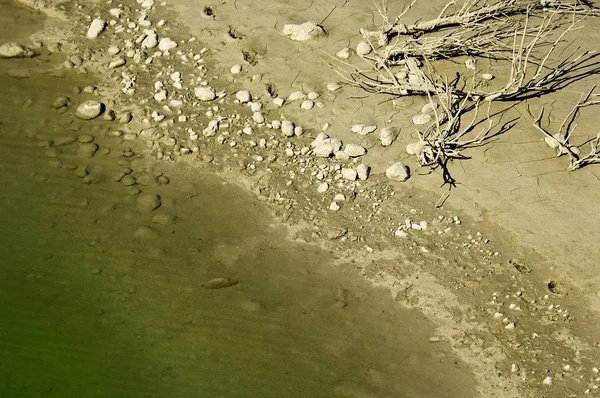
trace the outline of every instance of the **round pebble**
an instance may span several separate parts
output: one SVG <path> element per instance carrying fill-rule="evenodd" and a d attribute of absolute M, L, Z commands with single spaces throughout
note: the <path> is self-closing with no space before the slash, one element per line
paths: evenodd
<path fill-rule="evenodd" d="M 146 194 L 141 194 L 137 199 L 137 204 L 139 209 L 146 211 L 152 211 L 156 209 L 161 206 L 161 197 L 157 194 L 148 193 Z"/>
<path fill-rule="evenodd" d="M 75 112 L 75 116 L 83 120 L 90 120 L 95 118 L 99 116 L 104 110 L 104 105 L 100 102 L 93 100 L 89 100 L 80 104 L 77 108 Z"/>

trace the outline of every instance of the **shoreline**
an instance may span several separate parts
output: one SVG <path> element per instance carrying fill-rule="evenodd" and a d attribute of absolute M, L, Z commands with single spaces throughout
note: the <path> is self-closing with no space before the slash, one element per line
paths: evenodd
<path fill-rule="evenodd" d="M 533 307 L 546 308 L 540 276 L 515 273 L 505 265 L 513 256 L 510 239 L 494 233 L 495 226 L 486 226 L 456 212 L 433 207 L 437 199 L 412 187 L 393 188 L 382 176 L 372 175 L 359 186 L 333 179 L 326 193 L 317 194 L 317 181 L 305 171 L 316 162 L 310 156 L 310 143 L 318 130 L 314 125 L 301 124 L 306 130 L 303 136 L 295 138 L 272 134 L 274 129 L 259 125 L 269 123 L 269 114 L 278 112 L 277 108 L 268 109 L 266 123 L 257 123 L 247 106 L 230 102 L 238 85 L 240 92 L 249 87 L 251 96 L 256 94 L 251 75 L 241 84 L 236 81 L 209 80 L 216 73 L 211 68 L 212 50 L 208 48 L 207 66 L 197 77 L 217 86 L 215 94 L 224 89 L 223 102 L 202 103 L 190 93 L 192 86 L 179 89 L 191 106 L 181 114 L 151 116 L 151 112 L 141 113 L 137 106 L 160 109 L 162 104 L 153 102 L 155 87 L 150 87 L 149 72 L 141 71 L 135 95 L 125 98 L 125 104 L 107 102 L 109 107 L 132 113 L 133 120 L 118 127 L 130 139 L 144 139 L 150 142 L 150 153 L 164 161 L 170 156 L 177 162 L 218 172 L 229 168 L 226 179 L 244 187 L 269 204 L 283 225 L 301 225 L 292 237 L 294 241 L 312 243 L 343 254 L 343 262 L 352 259 L 366 279 L 388 289 L 396 301 L 424 312 L 438 327 L 444 339 L 448 339 L 462 358 L 474 368 L 481 396 L 516 396 L 519 383 L 529 388 L 542 388 L 538 370 L 524 381 L 518 381 L 529 369 L 522 362 L 516 375 L 498 379 L 498 372 L 510 374 L 510 360 L 516 356 L 506 346 L 516 339 L 517 344 L 529 344 L 529 337 L 513 333 L 501 319 L 493 319 L 501 297 L 525 303 L 523 292 L 536 303 L 528 303 Z M 100 57 L 88 63 L 100 73 L 116 81 L 123 68 L 106 68 L 117 57 L 104 54 L 105 48 L 91 48 Z M 203 130 L 214 115 L 231 110 L 223 118 L 227 130 L 251 128 L 251 134 L 233 132 L 221 139 L 225 130 L 218 127 L 203 138 Z M 173 56 L 160 56 L 147 65 L 149 69 L 164 61 L 158 68 L 164 81 L 184 67 L 174 66 Z M 438 272 L 457 281 L 466 291 L 455 295 L 450 288 L 455 282 L 447 280 L 440 284 Z M 167 19 L 166 27 L 174 27 L 166 35 L 185 36 L 187 29 Z M 185 43 L 177 41 L 178 47 L 204 58 L 201 48 L 194 48 L 194 41 Z M 101 88 L 100 97 L 115 97 L 116 83 Z M 110 26 L 98 39 L 122 40 L 126 33 L 116 37 Z M 339 211 L 333 212 L 328 208 L 338 194 L 344 195 Z M 486 282 L 490 273 L 499 279 L 496 286 L 482 288 L 477 284 Z M 73 48 L 89 43 L 75 34 L 63 36 L 75 42 Z M 477 341 L 480 332 L 499 339 L 494 343 Z M 517 294 L 512 285 L 515 279 L 527 287 Z M 177 131 L 158 138 L 156 133 L 174 126 Z M 479 266 L 468 277 L 459 279 L 469 268 L 466 264 Z M 516 248 L 515 252 L 537 259 L 528 249 Z M 192 127 L 197 141 L 181 135 Z M 135 69 L 137 64 L 131 62 L 135 55 L 126 59 L 125 67 Z M 205 111 L 204 115 L 193 112 L 194 101 Z M 546 364 L 556 374 L 561 373 L 559 364 Z M 497 303 L 485 309 L 483 297 Z M 518 328 L 534 321 L 519 318 Z M 396 270 L 392 263 L 404 262 L 404 269 Z M 408 237 L 394 236 L 397 230 L 403 231 Z M 297 111 L 289 110 L 290 119 L 294 121 Z M 419 230 L 413 224 L 420 226 L 427 221 L 427 228 Z M 430 263 L 438 264 L 433 271 L 427 270 Z M 174 124 L 161 125 L 166 120 L 176 120 Z M 340 175 L 332 164 L 331 175 Z M 187 142 L 197 142 L 197 151 Z M 556 324 L 568 329 L 569 322 Z M 150 21 L 153 17 L 153 9 L 148 9 Z M 579 294 L 573 293 L 571 299 L 577 301 Z M 569 307 L 569 313 L 576 314 L 578 310 Z M 494 296 L 495 288 L 505 291 Z M 79 34 L 86 24 L 80 21 Z M 223 76 L 229 72 L 222 70 L 216 74 Z M 494 376 L 496 385 L 487 384 Z M 425 202 L 430 208 L 418 208 Z M 557 338 L 555 344 L 567 344 Z M 189 118 L 179 123 L 181 115 Z M 264 165 L 274 155 L 273 163 Z M 198 121 L 203 128 L 192 126 Z M 476 300 L 466 298 L 478 294 Z M 493 360 L 481 359 L 492 355 Z M 106 9 L 101 15 L 107 19 Z"/>

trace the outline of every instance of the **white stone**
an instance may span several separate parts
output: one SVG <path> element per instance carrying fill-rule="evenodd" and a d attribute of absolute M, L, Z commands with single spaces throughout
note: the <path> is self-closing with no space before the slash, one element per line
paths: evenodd
<path fill-rule="evenodd" d="M 406 148 L 406 152 L 410 155 L 415 155 L 419 156 L 421 154 L 426 143 L 423 141 L 417 141 L 419 142 L 411 143 L 407 144 Z"/>
<path fill-rule="evenodd" d="M 350 157 L 357 157 L 365 155 L 368 151 L 362 146 L 357 144 L 351 143 L 347 143 L 344 149 L 344 152 Z"/>
<path fill-rule="evenodd" d="M 120 58 L 116 58 L 111 61 L 108 66 L 111 70 L 112 69 L 123 66 L 127 63 L 126 62 L 125 58 L 119 57 Z"/>
<path fill-rule="evenodd" d="M 369 176 L 370 172 L 370 168 L 368 165 L 364 164 L 361 164 L 357 166 L 356 171 L 357 169 L 358 178 L 361 180 L 367 180 Z"/>
<path fill-rule="evenodd" d="M 276 106 L 281 107 L 282 107 L 285 101 L 283 98 L 278 97 L 274 99 L 273 98 L 273 102 Z"/>
<path fill-rule="evenodd" d="M 432 115 L 428 113 L 420 113 L 422 114 L 415 115 L 412 119 L 413 124 L 418 125 L 422 125 L 430 123 L 432 120 Z"/>
<path fill-rule="evenodd" d="M 385 127 L 380 131 L 379 138 L 380 141 L 382 146 L 385 147 L 390 146 L 394 141 L 396 137 L 396 136 L 392 129 L 388 127 Z"/>
<path fill-rule="evenodd" d="M 429 102 L 422 106 L 421 113 L 428 113 L 432 111 L 437 109 L 439 106 L 437 103 L 433 102 Z"/>
<path fill-rule="evenodd" d="M 296 24 L 285 24 L 282 29 L 282 34 L 292 40 L 297 41 L 305 41 L 323 36 L 326 34 L 323 28 L 314 22 L 307 22 L 298 25 Z"/>
<path fill-rule="evenodd" d="M 154 5 L 154 0 L 144 0 L 141 5 L 142 8 L 148 9 L 153 7 Z"/>
<path fill-rule="evenodd" d="M 352 53 L 350 48 L 346 47 L 338 51 L 335 55 L 339 58 L 344 59 L 348 59 L 351 55 Z"/>
<path fill-rule="evenodd" d="M 337 83 L 332 83 L 334 82 L 327 84 L 327 90 L 334 92 L 340 89 L 341 87 L 341 85 Z"/>
<path fill-rule="evenodd" d="M 410 173 L 408 166 L 407 166 L 401 162 L 398 162 L 386 169 L 386 176 L 390 179 L 397 181 L 403 182 L 409 179 Z"/>
<path fill-rule="evenodd" d="M 265 122 L 265 118 L 261 112 L 254 112 L 253 115 L 253 119 L 257 124 L 261 124 Z"/>
<path fill-rule="evenodd" d="M 342 151 L 336 151 L 334 154 L 334 156 L 337 160 L 346 161 L 350 159 L 350 156 L 344 152 Z"/>
<path fill-rule="evenodd" d="M 168 37 L 160 39 L 158 46 L 159 50 L 163 51 L 168 51 L 176 47 L 177 47 L 177 43 L 169 38 Z"/>
<path fill-rule="evenodd" d="M 334 143 L 330 142 L 326 142 L 316 146 L 313 150 L 313 154 L 318 157 L 322 157 L 327 158 L 331 156 L 336 150 L 336 146 Z"/>
<path fill-rule="evenodd" d="M 161 90 L 154 95 L 154 99 L 158 102 L 161 102 L 167 99 L 167 91 L 165 90 Z"/>
<path fill-rule="evenodd" d="M 477 66 L 477 62 L 475 59 L 471 58 L 470 58 L 465 61 L 465 66 L 466 68 L 471 70 L 475 70 Z"/>
<path fill-rule="evenodd" d="M 257 112 L 261 110 L 262 108 L 262 104 L 259 102 L 251 102 L 250 104 L 250 108 L 252 111 L 253 112 Z"/>
<path fill-rule="evenodd" d="M 408 237 L 408 235 L 403 229 L 399 227 L 395 232 L 394 234 L 395 236 L 400 238 L 404 238 Z"/>
<path fill-rule="evenodd" d="M 251 96 L 249 92 L 250 91 L 243 90 L 236 92 L 236 99 L 241 103 L 246 103 L 250 101 L 251 101 Z"/>
<path fill-rule="evenodd" d="M 122 9 L 118 8 L 113 8 L 109 10 L 109 14 L 116 18 L 120 18 L 120 17 L 122 13 Z"/>
<path fill-rule="evenodd" d="M 233 74 L 237 74 L 241 73 L 242 69 L 242 66 L 239 64 L 234 64 L 230 69 L 230 73 Z"/>
<path fill-rule="evenodd" d="M 108 53 L 112 55 L 115 55 L 122 51 L 121 50 L 119 47 L 115 46 L 112 46 L 108 48 Z"/>
<path fill-rule="evenodd" d="M 305 110 L 309 110 L 313 108 L 314 106 L 314 102 L 310 100 L 306 100 L 301 103 L 301 109 Z"/>
<path fill-rule="evenodd" d="M 322 132 L 323 133 L 319 133 L 315 139 L 310 143 L 311 148 L 315 148 L 320 145 L 324 143 L 329 137 L 328 135 Z"/>
<path fill-rule="evenodd" d="M 289 96 L 287 100 L 291 102 L 299 100 L 304 100 L 307 98 L 306 94 L 301 91 L 293 91 Z"/>
<path fill-rule="evenodd" d="M 357 179 L 358 175 L 356 170 L 351 168 L 342 168 L 341 173 L 344 179 L 350 181 L 354 181 Z"/>
<path fill-rule="evenodd" d="M 547 385 L 551 385 L 552 383 L 552 378 L 548 376 L 548 377 L 545 378 L 542 382 L 542 384 Z"/>
<path fill-rule="evenodd" d="M 158 37 L 155 31 L 154 30 L 150 30 L 145 32 L 146 33 L 146 37 L 144 39 L 141 44 L 142 48 L 149 49 L 155 48 L 158 44 Z"/>
<path fill-rule="evenodd" d="M 202 101 L 210 101 L 215 99 L 216 95 L 213 89 L 209 87 L 201 86 L 194 88 L 194 93 L 196 97 L 200 99 Z"/>
<path fill-rule="evenodd" d="M 293 122 L 286 120 L 285 120 L 281 122 L 281 130 L 284 135 L 288 137 L 290 137 L 294 136 L 295 132 L 294 131 L 294 127 L 295 127 Z"/>
<path fill-rule="evenodd" d="M 274 129 L 279 129 L 281 126 L 281 121 L 277 120 L 273 120 L 272 122 L 271 120 L 271 127 Z"/>
<path fill-rule="evenodd" d="M 484 73 L 480 75 L 484 80 L 488 80 L 489 81 L 494 79 L 494 76 L 492 74 L 488 73 Z"/>
<path fill-rule="evenodd" d="M 344 194 L 339 193 L 334 196 L 334 201 L 339 202 L 341 201 L 342 202 L 346 200 L 346 198 Z"/>
<path fill-rule="evenodd" d="M 351 127 L 351 131 L 360 135 L 366 135 L 371 133 L 375 131 L 377 127 L 376 125 L 355 124 Z"/>
<path fill-rule="evenodd" d="M 298 126 L 294 127 L 294 135 L 299 137 L 300 135 L 301 137 L 304 133 L 304 131 L 302 127 L 301 126 Z"/>
<path fill-rule="evenodd" d="M 333 211 L 339 211 L 341 207 L 338 203 L 334 201 L 330 204 L 329 209 Z"/>
<path fill-rule="evenodd" d="M 86 37 L 90 39 L 94 39 L 98 37 L 104 30 L 106 26 L 106 22 L 103 20 L 99 18 L 95 18 L 91 23 L 89 27 L 87 32 Z"/>
<path fill-rule="evenodd" d="M 89 120 L 93 119 L 97 117 L 102 113 L 104 109 L 104 105 L 100 102 L 93 100 L 89 100 L 80 104 L 77 108 L 74 115 L 80 119 Z"/>
<path fill-rule="evenodd" d="M 370 44 L 368 42 L 362 41 L 356 46 L 356 51 L 357 55 L 362 56 L 368 55 L 372 50 L 372 48 Z"/>
<path fill-rule="evenodd" d="M 37 55 L 36 51 L 30 48 L 17 43 L 11 42 L 0 46 L 0 58 L 29 58 L 33 57 Z"/>
<path fill-rule="evenodd" d="M 323 194 L 321 193 L 325 193 L 329 188 L 329 184 L 326 182 L 322 182 L 317 188 L 317 192 Z"/>

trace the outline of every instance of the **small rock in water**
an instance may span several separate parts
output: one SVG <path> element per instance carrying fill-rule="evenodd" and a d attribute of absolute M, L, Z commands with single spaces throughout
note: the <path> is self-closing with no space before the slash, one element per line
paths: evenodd
<path fill-rule="evenodd" d="M 368 55 L 372 50 L 372 49 L 371 45 L 367 42 L 363 42 L 365 41 L 358 43 L 356 50 L 357 55 L 362 56 Z"/>
<path fill-rule="evenodd" d="M 93 143 L 83 143 L 79 145 L 79 147 L 77 153 L 78 156 L 85 159 L 89 159 L 93 157 L 98 150 L 99 148 L 97 144 Z"/>
<path fill-rule="evenodd" d="M 104 109 L 104 105 L 100 102 L 93 100 L 89 100 L 80 104 L 76 109 L 75 116 L 81 119 L 85 120 L 89 120 L 93 119 L 97 117 L 102 113 Z"/>
<path fill-rule="evenodd" d="M 70 102 L 68 97 L 59 97 L 55 99 L 52 105 L 53 108 L 58 109 L 62 108 L 63 107 L 68 106 Z"/>
<path fill-rule="evenodd" d="M 177 221 L 177 217 L 173 215 L 169 214 L 159 213 L 152 217 L 152 222 L 161 225 L 171 225 L 176 223 Z"/>
<path fill-rule="evenodd" d="M 106 22 L 102 19 L 96 18 L 91 23 L 88 29 L 87 34 L 87 38 L 92 39 L 94 39 L 98 37 L 104 30 L 106 26 Z"/>
<path fill-rule="evenodd" d="M 155 238 L 159 236 L 159 235 L 158 231 L 148 226 L 140 226 L 134 233 L 134 237 L 147 239 L 148 238 Z"/>
<path fill-rule="evenodd" d="M 215 278 L 210 280 L 201 286 L 204 288 L 207 289 L 219 289 L 231 287 L 239 283 L 238 282 L 237 280 L 228 278 L 221 277 L 219 278 Z"/>
<path fill-rule="evenodd" d="M 327 35 L 323 28 L 314 22 L 306 22 L 298 25 L 296 24 L 287 24 L 283 26 L 282 30 L 282 34 L 292 40 L 297 41 L 305 41 Z"/>
<path fill-rule="evenodd" d="M 237 74 L 241 73 L 242 69 L 242 66 L 239 64 L 234 64 L 230 69 L 230 73 L 233 74 Z"/>
<path fill-rule="evenodd" d="M 36 51 L 30 48 L 14 42 L 10 42 L 0 46 L 0 58 L 29 58 L 33 57 L 37 55 Z"/>
<path fill-rule="evenodd" d="M 386 169 L 386 176 L 390 179 L 397 181 L 403 182 L 409 179 L 410 175 L 410 171 L 408 167 L 401 162 L 398 162 Z"/>
<path fill-rule="evenodd" d="M 156 209 L 161 206 L 161 197 L 157 194 L 152 194 L 148 193 L 146 194 L 142 194 L 138 196 L 137 201 L 138 208 L 145 211 L 152 211 Z"/>
<path fill-rule="evenodd" d="M 215 99 L 216 98 L 216 94 L 213 89 L 209 87 L 205 87 L 201 86 L 202 87 L 197 87 L 194 89 L 194 93 L 198 99 L 199 98 L 202 101 L 210 101 Z"/>
<path fill-rule="evenodd" d="M 245 310 L 251 312 L 256 312 L 263 311 L 265 308 L 263 304 L 257 301 L 248 299 L 243 299 L 245 300 L 240 301 L 240 307 Z"/>
<path fill-rule="evenodd" d="M 488 80 L 489 81 L 494 79 L 494 76 L 492 74 L 488 73 L 483 73 L 481 76 L 484 80 Z"/>
<path fill-rule="evenodd" d="M 328 83 L 327 86 L 327 90 L 331 91 L 332 92 L 339 90 L 341 87 L 341 85 L 337 83 Z"/>

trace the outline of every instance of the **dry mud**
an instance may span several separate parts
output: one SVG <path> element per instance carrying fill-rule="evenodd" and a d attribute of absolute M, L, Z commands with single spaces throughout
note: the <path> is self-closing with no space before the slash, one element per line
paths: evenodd
<path fill-rule="evenodd" d="M 394 103 L 344 87 L 333 93 L 325 87 L 339 78 L 327 65 L 332 54 L 359 41 L 357 28 L 378 24 L 371 2 L 271 2 L 259 1 L 200 4 L 191 1 L 118 4 L 22 1 L 28 7 L 45 11 L 48 19 L 3 0 L 3 18 L 22 21 L 16 29 L 0 29 L 0 39 L 39 47 L 38 58 L 0 60 L 2 188 L 2 300 L 0 390 L 3 396 L 127 396 L 557 397 L 597 395 L 599 357 L 597 244 L 596 214 L 598 182 L 595 165 L 570 174 L 525 122 L 451 170 L 460 183 L 440 208 L 440 175 L 419 170 L 406 183 L 391 183 L 382 173 L 388 165 L 405 158 L 404 146 L 415 135 L 410 121 L 425 102 L 417 97 Z M 327 122 L 330 136 L 368 148 L 359 162 L 315 158 L 305 150 Z M 309 43 L 293 42 L 279 34 L 283 23 L 321 22 L 329 35 Z M 356 123 L 394 126 L 402 131 L 394 145 L 382 149 L 374 136 L 358 137 L 349 130 Z M 83 121 L 74 116 L 78 104 L 90 99 L 101 101 L 117 119 Z M 136 40 L 148 28 L 178 44 L 166 54 L 142 50 Z M 273 106 L 272 96 L 286 97 L 296 91 L 317 92 L 323 105 L 305 111 L 297 101 Z M 370 178 L 350 183 L 334 176 L 362 161 L 372 167 Z M 555 112 L 591 84 L 592 77 L 555 94 Z M 287 137 L 270 125 L 273 120 L 290 120 L 304 129 L 302 136 Z M 248 90 L 267 122 L 259 124 L 249 106 L 234 100 L 239 90 Z M 93 18 L 117 21 L 93 40 L 84 37 Z M 193 90 L 203 83 L 226 95 L 211 102 L 198 101 Z M 442 2 L 424 2 L 406 17 L 438 14 Z M 580 128 L 595 128 L 594 114 L 585 114 Z M 223 118 L 213 135 L 203 133 L 218 116 Z M 69 97 L 68 105 L 54 109 L 56 97 Z M 229 72 L 234 63 L 243 66 L 239 75 Z M 172 99 L 182 100 L 182 105 L 163 108 Z M 316 188 L 329 179 L 327 191 L 319 193 Z M 108 12 L 112 7 L 122 10 L 119 19 Z M 585 32 L 595 36 L 593 19 Z M 110 46 L 119 47 L 119 54 L 109 54 Z"/>

